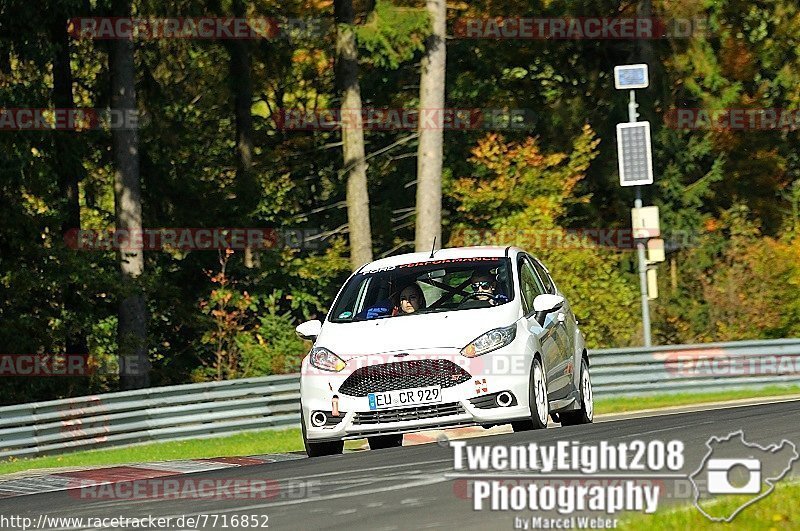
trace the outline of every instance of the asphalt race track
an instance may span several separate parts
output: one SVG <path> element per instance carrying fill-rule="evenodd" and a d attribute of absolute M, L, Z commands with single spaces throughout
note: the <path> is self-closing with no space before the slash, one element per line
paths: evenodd
<path fill-rule="evenodd" d="M 0 514 L 12 514 L 37 518 L 43 512 L 51 516 L 178 516 L 186 514 L 267 514 L 270 529 L 421 529 L 430 528 L 485 529 L 511 529 L 514 513 L 475 511 L 466 495 L 465 481 L 445 476 L 453 473 L 453 449 L 436 443 L 375 451 L 354 452 L 327 458 L 303 459 L 186 475 L 182 478 L 275 480 L 284 485 L 312 482 L 315 496 L 280 497 L 270 500 L 181 500 L 149 499 L 127 500 L 85 500 L 63 491 L 0 500 Z M 741 429 L 748 442 L 766 445 L 788 439 L 800 447 L 800 400 L 771 404 L 733 407 L 714 410 L 600 422 L 589 426 L 555 427 L 541 431 L 471 439 L 470 444 L 517 444 L 530 442 L 551 443 L 561 439 L 619 442 L 634 440 L 679 439 L 685 443 L 685 473 L 691 475 L 706 454 L 705 442 L 712 436 L 724 436 Z M 800 466 L 796 462 L 791 475 L 800 476 Z M 660 506 L 670 503 L 669 499 L 662 499 Z"/>

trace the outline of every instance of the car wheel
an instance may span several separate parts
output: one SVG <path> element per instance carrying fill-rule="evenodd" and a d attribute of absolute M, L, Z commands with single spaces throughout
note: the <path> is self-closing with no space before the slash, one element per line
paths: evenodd
<path fill-rule="evenodd" d="M 389 435 L 368 437 L 369 446 L 371 450 L 398 447 L 402 447 L 403 438 L 403 434 L 397 434 L 395 435 Z"/>
<path fill-rule="evenodd" d="M 305 450 L 309 457 L 321 457 L 331 455 L 341 454 L 343 451 L 344 441 L 336 441 L 312 442 L 307 439 L 306 430 L 306 425 L 304 415 L 301 410 L 301 428 Z"/>
<path fill-rule="evenodd" d="M 529 403 L 531 410 L 531 416 L 530 420 L 525 420 L 512 422 L 512 427 L 515 432 L 546 428 L 549 414 L 549 403 L 547 397 L 547 387 L 543 369 L 541 363 L 538 358 L 535 357 L 531 373 L 531 383 L 529 387 Z"/>
<path fill-rule="evenodd" d="M 580 394 L 581 408 L 578 410 L 560 413 L 561 425 L 566 426 L 593 423 L 593 393 L 589 370 L 588 366 L 583 359 L 581 363 Z"/>

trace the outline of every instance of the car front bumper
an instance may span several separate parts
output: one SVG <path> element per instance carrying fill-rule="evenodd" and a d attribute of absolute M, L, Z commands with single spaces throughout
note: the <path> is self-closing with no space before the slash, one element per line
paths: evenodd
<path fill-rule="evenodd" d="M 469 374 L 470 380 L 441 389 L 441 401 L 437 403 L 377 410 L 370 409 L 369 396 L 351 396 L 340 391 L 340 387 L 355 370 L 351 359 L 346 369 L 340 373 L 320 371 L 308 366 L 308 359 L 304 360 L 301 382 L 301 401 L 307 439 L 315 441 L 341 440 L 442 428 L 487 424 L 502 424 L 514 420 L 530 418 L 528 399 L 530 358 L 512 344 L 506 347 L 476 358 L 463 358 L 457 349 L 429 349 L 413 351 L 414 359 L 447 360 L 455 362 Z M 368 359 L 361 359 L 357 365 L 362 367 L 379 364 L 398 363 L 407 358 L 396 358 L 390 354 Z M 504 391 L 512 394 L 515 400 L 506 407 L 498 406 L 488 397 Z M 314 412 L 323 411 L 329 419 L 324 426 L 314 426 L 311 420 Z M 340 416 L 332 415 L 335 401 Z M 425 387 L 424 383 L 407 387 Z M 507 361 L 515 359 L 513 364 Z"/>

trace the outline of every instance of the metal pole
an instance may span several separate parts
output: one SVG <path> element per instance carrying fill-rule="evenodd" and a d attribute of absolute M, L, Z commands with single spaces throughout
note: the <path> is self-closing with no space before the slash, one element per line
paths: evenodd
<path fill-rule="evenodd" d="M 647 267 L 645 245 L 645 239 L 637 239 L 636 241 L 638 260 L 638 266 L 641 296 L 643 333 L 645 347 L 650 347 L 652 343 L 651 340 L 651 331 L 647 279 Z M 635 208 L 642 208 L 641 190 L 641 186 L 636 186 L 636 198 L 634 204 Z"/>
<path fill-rule="evenodd" d="M 635 91 L 630 89 L 630 97 L 628 106 L 629 120 L 632 123 L 637 121 L 638 115 L 636 111 L 638 107 L 635 98 Z"/>
<path fill-rule="evenodd" d="M 651 329 L 647 283 L 646 239 L 636 239 L 638 262 L 638 268 L 640 284 L 644 346 L 649 348 L 652 344 L 651 337 Z M 635 91 L 630 89 L 630 97 L 628 106 L 629 122 L 636 122 L 638 117 L 636 110 L 638 106 L 635 99 Z M 634 208 L 641 208 L 643 205 L 641 197 L 641 186 L 635 186 L 636 196 Z"/>

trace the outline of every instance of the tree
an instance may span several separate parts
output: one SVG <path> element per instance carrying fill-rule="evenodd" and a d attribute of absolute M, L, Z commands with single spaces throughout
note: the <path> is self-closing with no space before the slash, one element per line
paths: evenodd
<path fill-rule="evenodd" d="M 141 246 L 119 249 L 119 258 L 121 277 L 121 299 L 119 304 L 118 337 L 118 352 L 120 363 L 120 385 L 122 389 L 135 389 L 149 386 L 149 363 L 147 347 L 147 312 L 144 293 L 137 281 L 144 271 L 144 255 Z M 129 234 L 142 233 L 142 208 L 139 163 L 139 142 L 136 128 L 118 128 L 113 131 L 114 185 L 116 230 Z M 131 113 L 136 111 L 134 47 L 132 39 L 118 39 L 113 41 L 110 68 L 112 76 L 112 110 L 121 113 Z M 131 0 L 114 0 L 112 6 L 115 16 L 131 17 Z"/>
<path fill-rule="evenodd" d="M 354 27 L 354 12 L 352 0 L 335 0 L 334 4 L 335 18 L 337 23 L 336 54 L 336 73 L 337 83 L 342 96 L 341 107 L 343 114 L 348 113 L 354 118 L 342 126 L 343 173 L 347 176 L 347 185 L 346 200 L 351 253 L 351 266 L 354 271 L 372 259 L 372 244 L 368 188 L 367 181 L 363 125 L 361 118 L 362 103 L 359 81 L 358 55 Z"/>
<path fill-rule="evenodd" d="M 230 58 L 230 84 L 234 97 L 234 103 L 236 126 L 237 174 L 236 176 L 237 206 L 242 212 L 244 218 L 248 221 L 252 220 L 252 215 L 259 201 L 259 193 L 258 186 L 252 171 L 254 146 L 253 135 L 253 124 L 251 112 L 252 99 L 251 64 L 251 56 L 247 41 L 235 39 L 226 41 Z M 245 3 L 241 0 L 233 0 L 233 13 L 235 17 L 242 18 L 246 17 L 247 12 Z M 245 250 L 244 262 L 247 267 L 253 267 L 253 251 L 248 246 Z"/>
<path fill-rule="evenodd" d="M 442 168 L 443 164 L 443 122 L 432 128 L 423 126 L 423 120 L 421 115 L 420 122 L 417 168 L 416 219 L 415 246 L 417 251 L 430 250 L 435 237 L 437 242 L 441 242 Z M 430 16 L 432 30 L 426 41 L 425 52 L 422 62 L 420 84 L 420 114 L 440 112 L 444 109 L 446 53 L 445 37 L 446 27 L 446 0 L 428 0 L 426 5 Z"/>
<path fill-rule="evenodd" d="M 82 145 L 75 137 L 75 133 L 70 131 L 53 131 L 53 141 L 56 164 L 54 168 L 58 180 L 59 190 L 66 202 L 61 227 L 61 235 L 81 228 L 81 220 L 79 198 L 79 182 L 85 173 L 81 159 Z M 50 25 L 50 36 L 53 47 L 53 61 L 52 66 L 53 80 L 52 101 L 55 108 L 70 109 L 75 107 L 72 89 L 73 78 L 70 60 L 70 38 L 67 31 L 68 10 L 58 3 Z M 66 333 L 65 351 L 70 354 L 88 354 L 86 331 L 76 321 L 71 321 Z M 64 287 L 63 296 L 65 314 L 71 316 L 79 312 L 81 294 L 77 283 L 70 279 Z"/>
<path fill-rule="evenodd" d="M 588 124 L 573 141 L 571 152 L 543 153 L 536 139 L 530 137 L 520 142 L 508 141 L 501 135 L 489 134 L 474 147 L 470 160 L 472 176 L 454 179 L 449 195 L 457 201 L 453 219 L 453 229 L 449 242 L 453 246 L 484 244 L 519 246 L 533 253 L 550 268 L 560 288 L 574 304 L 589 348 L 627 345 L 634 342 L 630 327 L 619 327 L 615 323 L 635 321 L 637 292 L 633 278 L 627 277 L 620 267 L 625 258 L 613 249 L 605 248 L 580 233 L 571 233 L 562 228 L 569 206 L 588 199 L 577 195 L 578 185 L 585 177 L 598 152 L 599 141 Z"/>

